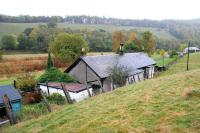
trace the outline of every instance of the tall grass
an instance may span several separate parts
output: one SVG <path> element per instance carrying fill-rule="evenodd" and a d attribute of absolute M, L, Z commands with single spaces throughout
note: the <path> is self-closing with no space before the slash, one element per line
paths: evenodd
<path fill-rule="evenodd" d="M 15 58 L 3 59 L 0 63 L 0 74 L 9 75 L 16 74 L 24 72 L 30 72 L 44 70 L 46 68 L 47 58 L 48 57 L 28 57 L 26 58 Z M 54 58 L 53 57 L 54 66 L 59 68 L 63 67 L 67 67 L 68 64 L 66 63 L 64 63 Z"/>

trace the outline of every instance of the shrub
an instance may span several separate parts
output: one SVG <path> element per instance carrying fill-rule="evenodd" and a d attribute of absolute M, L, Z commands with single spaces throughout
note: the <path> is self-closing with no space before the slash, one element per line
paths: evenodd
<path fill-rule="evenodd" d="M 173 49 L 170 53 L 170 58 L 172 58 L 178 56 L 178 53 L 174 50 Z"/>
<path fill-rule="evenodd" d="M 73 82 L 74 80 L 74 79 L 66 73 L 63 73 L 58 69 L 54 67 L 53 67 L 51 68 L 50 68 L 46 70 L 45 69 L 45 73 L 39 77 L 38 81 L 42 83 L 47 82 L 52 82 L 50 81 L 57 82 L 68 82 L 66 83 Z"/>
<path fill-rule="evenodd" d="M 57 93 L 53 93 L 53 94 L 47 97 L 50 102 L 53 103 L 58 104 L 56 105 L 61 105 L 65 103 L 65 96 L 64 98 L 61 94 Z"/>
<path fill-rule="evenodd" d="M 25 92 L 30 92 L 34 91 L 35 86 L 37 83 L 36 79 L 35 81 L 35 76 L 33 74 L 29 73 L 23 73 L 25 74 L 21 74 L 21 75 L 17 77 L 16 82 L 16 84 L 17 88 Z"/>
<path fill-rule="evenodd" d="M 16 116 L 19 121 L 28 120 L 33 119 L 31 118 L 36 118 L 47 113 L 47 111 L 46 107 L 44 103 L 40 102 L 41 103 L 31 104 L 23 105 L 22 110 L 19 112 L 18 112 Z"/>
<path fill-rule="evenodd" d="M 114 67 L 109 69 L 110 76 L 110 80 L 112 81 L 115 86 L 116 84 L 116 87 L 121 87 L 125 85 L 126 84 L 126 80 L 129 74 L 129 70 L 125 67 L 120 65 L 119 67 L 119 65 L 115 65 Z"/>

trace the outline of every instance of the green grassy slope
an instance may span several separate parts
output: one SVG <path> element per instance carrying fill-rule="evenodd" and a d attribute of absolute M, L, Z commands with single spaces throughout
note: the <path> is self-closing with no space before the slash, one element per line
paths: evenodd
<path fill-rule="evenodd" d="M 200 97 L 199 93 L 200 85 L 199 78 L 200 80 L 200 69 L 191 71 L 153 79 L 120 88 L 114 91 L 94 97 L 88 99 L 82 102 L 66 106 L 62 110 L 45 115 L 36 119 L 23 122 L 11 127 L 2 129 L 3 132 L 78 132 L 109 132 L 171 132 L 175 133 L 194 132 L 200 132 L 200 118 L 199 120 L 200 112 Z M 182 99 L 182 95 L 184 95 L 185 90 L 192 90 L 190 89 L 196 90 L 195 94 L 191 93 L 186 100 Z"/>
<path fill-rule="evenodd" d="M 60 23 L 59 22 L 58 27 L 65 28 L 70 27 L 72 29 L 88 29 L 92 30 L 99 29 L 103 29 L 107 31 L 112 32 L 118 30 L 124 30 L 137 29 L 139 31 L 145 31 L 149 30 L 150 31 L 155 35 L 160 38 L 167 39 L 177 39 L 174 37 L 168 32 L 162 29 L 156 28 L 137 27 L 125 26 L 121 26 L 103 25 L 98 25 L 80 24 L 72 24 Z M 6 34 L 18 34 L 24 30 L 25 28 L 32 27 L 39 25 L 39 23 L 0 23 L 0 40 L 2 36 Z"/>
<path fill-rule="evenodd" d="M 172 65 L 169 69 L 169 70 L 161 74 L 162 75 L 170 75 L 172 74 L 186 71 L 187 61 L 187 55 L 184 56 L 184 57 L 178 60 L 176 64 Z M 189 70 L 200 69 L 200 53 L 192 53 L 194 54 L 190 54 L 189 66 Z"/>

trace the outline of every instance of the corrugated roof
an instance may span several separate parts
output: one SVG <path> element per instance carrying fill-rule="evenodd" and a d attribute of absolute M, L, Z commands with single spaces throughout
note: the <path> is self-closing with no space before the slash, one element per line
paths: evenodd
<path fill-rule="evenodd" d="M 157 63 L 146 54 L 142 53 L 127 53 L 122 55 L 116 54 L 107 55 L 91 56 L 82 56 L 81 59 L 89 65 L 101 78 L 109 77 L 110 73 L 109 72 L 109 68 L 112 68 L 115 64 L 120 65 L 125 67 L 131 71 L 132 73 L 138 69 L 141 68 L 155 64 Z"/>
<path fill-rule="evenodd" d="M 51 87 L 59 88 L 62 89 L 61 83 L 63 85 L 64 89 L 72 92 L 79 92 L 85 90 L 86 90 L 86 86 L 84 84 L 78 83 L 67 83 L 53 82 L 48 82 L 48 86 Z M 47 85 L 45 84 L 41 84 L 45 86 Z"/>
<path fill-rule="evenodd" d="M 20 94 L 17 89 L 15 89 L 13 85 L 3 85 L 5 86 L 0 86 L 0 104 L 3 104 L 3 97 L 6 93 L 7 94 L 11 101 L 20 100 L 22 98 Z"/>

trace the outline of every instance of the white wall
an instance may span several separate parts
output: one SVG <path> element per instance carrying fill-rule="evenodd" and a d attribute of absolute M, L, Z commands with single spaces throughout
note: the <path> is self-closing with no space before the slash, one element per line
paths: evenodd
<path fill-rule="evenodd" d="M 89 95 L 87 91 L 88 90 L 85 90 L 78 93 L 70 92 L 69 93 L 69 94 L 72 100 L 74 99 L 76 102 L 79 102 L 89 97 Z M 49 87 L 48 86 L 49 90 L 51 96 L 53 93 L 58 93 L 65 97 L 64 91 L 63 90 L 51 87 Z M 48 95 L 49 95 L 48 92 L 47 88 L 46 86 L 42 85 L 40 85 L 41 90 Z M 89 88 L 90 93 L 92 94 L 92 88 Z"/>

